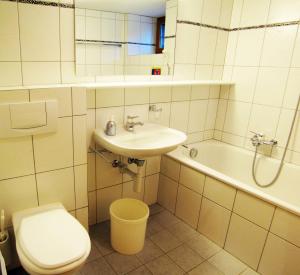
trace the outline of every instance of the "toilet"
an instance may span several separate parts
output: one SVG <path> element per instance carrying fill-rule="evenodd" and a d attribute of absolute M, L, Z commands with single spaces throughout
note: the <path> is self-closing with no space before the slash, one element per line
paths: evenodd
<path fill-rule="evenodd" d="M 33 275 L 50 274 L 74 274 L 83 266 L 90 252 L 91 246 L 89 235 L 83 226 L 59 203 L 46 205 L 13 213 L 13 225 L 16 241 L 16 248 L 21 263 L 23 267 L 28 273 Z"/>

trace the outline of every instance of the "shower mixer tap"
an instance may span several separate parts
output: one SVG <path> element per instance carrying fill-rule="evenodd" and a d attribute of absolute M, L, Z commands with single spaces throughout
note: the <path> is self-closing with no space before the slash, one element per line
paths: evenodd
<path fill-rule="evenodd" d="M 274 146 L 278 144 L 279 143 L 275 140 L 274 139 L 268 140 L 265 139 L 265 135 L 263 133 L 259 133 L 251 131 L 254 135 L 251 139 L 252 145 L 255 147 L 257 147 L 261 145 L 267 145 Z"/>

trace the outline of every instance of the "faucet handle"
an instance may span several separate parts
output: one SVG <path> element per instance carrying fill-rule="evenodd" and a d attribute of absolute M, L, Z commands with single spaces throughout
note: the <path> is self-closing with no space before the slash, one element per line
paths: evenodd
<path fill-rule="evenodd" d="M 254 131 L 249 131 L 252 133 L 256 136 L 258 137 L 262 137 L 260 138 L 264 137 L 264 134 L 263 133 L 259 133 Z"/>
<path fill-rule="evenodd" d="M 132 120 L 138 118 L 139 116 L 138 115 L 134 116 L 132 116 L 128 115 L 127 118 L 128 120 Z"/>

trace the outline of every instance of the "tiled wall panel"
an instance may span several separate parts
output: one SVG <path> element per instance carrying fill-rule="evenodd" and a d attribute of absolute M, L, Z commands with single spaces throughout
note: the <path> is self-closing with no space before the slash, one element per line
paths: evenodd
<path fill-rule="evenodd" d="M 55 202 L 61 202 L 68 211 L 75 214 L 85 227 L 88 223 L 87 206 L 88 208 L 87 189 L 87 165 L 86 124 L 87 118 L 85 105 L 81 102 L 86 100 L 86 93 L 85 89 L 57 88 L 59 89 L 48 89 L 13 91 L 0 93 L 0 103 L 36 101 L 51 99 L 57 99 L 59 107 L 58 127 L 57 132 L 26 137 L 5 139 L 0 139 L 0 209 L 5 209 L 7 218 L 6 221 L 6 226 L 11 226 L 11 214 L 15 211 Z"/>

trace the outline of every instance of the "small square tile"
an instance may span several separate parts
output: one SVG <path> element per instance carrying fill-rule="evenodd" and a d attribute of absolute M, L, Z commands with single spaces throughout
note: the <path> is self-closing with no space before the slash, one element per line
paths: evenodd
<path fill-rule="evenodd" d="M 247 266 L 231 255 L 224 250 L 222 250 L 214 256 L 208 260 L 208 261 L 220 270 L 226 275 L 235 275 L 239 274 L 247 269 Z"/>
<path fill-rule="evenodd" d="M 190 275 L 225 275 L 215 267 L 208 262 L 204 262 L 188 273 Z"/>
<path fill-rule="evenodd" d="M 103 258 L 99 258 L 99 259 L 92 261 L 88 263 L 80 270 L 80 274 L 83 275 L 97 274 L 98 275 L 114 275 L 115 273 L 111 267 L 109 265 Z"/>
<path fill-rule="evenodd" d="M 102 238 L 109 239 L 110 237 L 110 221 L 104 221 L 106 222 L 99 223 L 95 225 L 90 227 L 89 232 L 92 239 L 95 238 L 102 236 L 100 237 Z"/>
<path fill-rule="evenodd" d="M 164 252 L 149 239 L 146 239 L 145 242 L 143 250 L 137 254 L 136 255 L 140 262 L 144 263 L 144 264 L 164 254 Z"/>
<path fill-rule="evenodd" d="M 107 261 L 113 268 L 118 274 L 125 274 L 137 268 L 142 265 L 140 261 L 138 260 L 136 256 L 132 255 L 123 255 L 115 252 L 109 255 L 105 256 L 105 258 Z"/>
<path fill-rule="evenodd" d="M 194 230 L 189 226 L 183 222 L 179 222 L 167 228 L 167 230 L 179 240 L 184 242 L 194 237 L 199 234 L 198 232 Z"/>
<path fill-rule="evenodd" d="M 146 266 L 143 266 L 139 267 L 139 268 L 128 273 L 126 274 L 129 275 L 152 275 L 152 273 L 148 270 Z"/>
<path fill-rule="evenodd" d="M 146 231 L 146 236 L 149 237 L 165 229 L 157 222 L 156 222 L 151 216 L 148 220 Z"/>
<path fill-rule="evenodd" d="M 201 256 L 206 259 L 207 259 L 219 252 L 221 249 L 221 248 L 211 241 L 202 235 L 200 234 L 199 234 L 195 237 L 187 241 L 186 244 L 195 251 Z"/>
<path fill-rule="evenodd" d="M 260 274 L 256 272 L 250 268 L 246 269 L 243 273 L 242 271 L 241 275 L 258 275 Z"/>
<path fill-rule="evenodd" d="M 170 260 L 168 256 L 165 255 L 165 256 L 160 257 L 146 264 L 147 268 L 151 271 L 153 275 L 168 275 L 172 274 L 173 275 L 177 275 L 184 274 L 184 271 L 181 269 L 174 263 Z"/>
<path fill-rule="evenodd" d="M 180 220 L 169 212 L 168 211 L 164 211 L 160 213 L 154 216 L 153 215 L 153 220 L 157 222 L 164 227 L 167 228 L 179 222 L 180 222 Z"/>
<path fill-rule="evenodd" d="M 102 257 L 94 242 L 92 240 L 91 242 L 91 250 L 86 262 L 87 262 L 87 263 L 95 260 L 101 257 Z"/>
<path fill-rule="evenodd" d="M 177 247 L 182 243 L 170 233 L 166 230 L 164 230 L 150 237 L 150 239 L 158 246 L 164 251 L 167 252 Z"/>
<path fill-rule="evenodd" d="M 182 245 L 177 248 L 171 251 L 167 254 L 177 265 L 183 269 L 183 270 L 188 271 L 195 267 L 204 261 L 205 261 L 201 256 L 189 247 L 186 245 Z"/>

